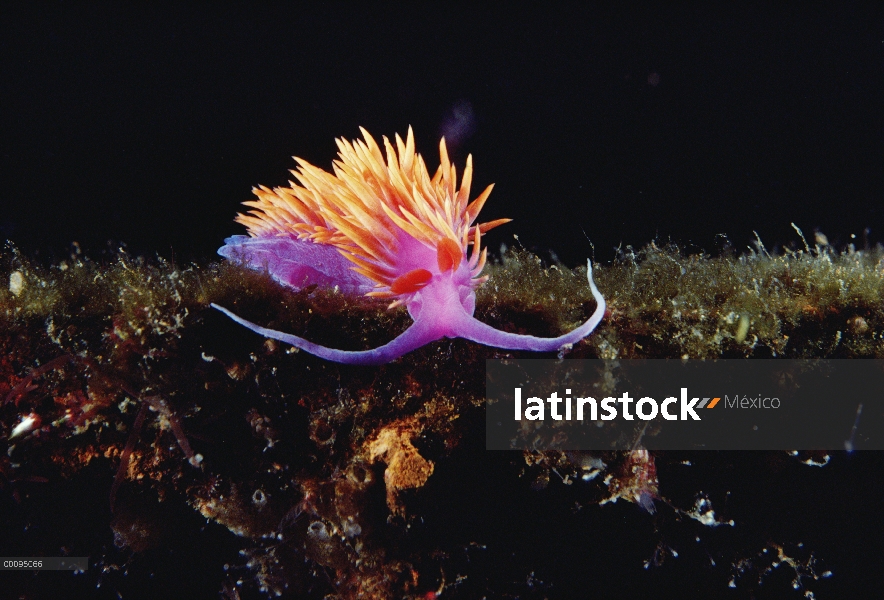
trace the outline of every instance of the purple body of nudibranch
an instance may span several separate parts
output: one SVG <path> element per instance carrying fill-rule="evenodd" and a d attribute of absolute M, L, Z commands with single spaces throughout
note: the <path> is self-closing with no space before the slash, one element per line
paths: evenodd
<path fill-rule="evenodd" d="M 338 287 L 343 293 L 364 295 L 374 289 L 374 283 L 366 277 L 354 271 L 351 264 L 335 247 L 298 239 L 292 235 L 261 237 L 253 237 L 238 235 L 225 239 L 225 245 L 218 250 L 219 254 L 225 258 L 253 269 L 268 272 L 274 280 L 285 286 L 298 289 L 312 285 L 327 287 Z"/>
<path fill-rule="evenodd" d="M 486 345 L 515 350 L 558 351 L 581 340 L 594 330 L 605 314 L 605 301 L 593 282 L 591 265 L 588 261 L 588 283 L 598 305 L 593 315 L 581 326 L 559 337 L 543 338 L 500 331 L 474 318 L 475 294 L 472 289 L 455 285 L 451 279 L 432 282 L 414 294 L 406 304 L 414 322 L 406 331 L 386 345 L 366 351 L 348 351 L 329 348 L 313 343 L 298 336 L 259 326 L 218 305 L 211 305 L 238 323 L 263 336 L 285 342 L 325 359 L 349 364 L 376 365 L 389 362 L 421 346 L 445 337 L 461 337 Z M 273 240 L 261 240 L 254 243 L 230 242 L 235 238 L 228 238 L 228 244 L 219 250 L 220 254 L 255 269 L 266 269 L 275 280 L 296 289 L 311 284 L 327 285 L 354 293 L 371 287 L 369 280 L 351 271 L 339 280 L 329 274 L 336 273 L 349 262 L 342 257 L 339 263 L 330 255 L 323 255 L 322 260 L 305 264 L 298 262 L 306 257 L 314 257 L 312 242 L 289 240 L 283 243 Z M 281 253 L 271 258 L 264 257 L 269 246 Z"/>

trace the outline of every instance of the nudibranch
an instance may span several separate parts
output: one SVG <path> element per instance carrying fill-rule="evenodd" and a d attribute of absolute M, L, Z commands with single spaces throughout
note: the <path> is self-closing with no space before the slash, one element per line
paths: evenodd
<path fill-rule="evenodd" d="M 369 133 L 361 128 L 364 140 L 348 141 L 338 138 L 339 159 L 333 162 L 333 175 L 296 157 L 298 168 L 291 173 L 298 182 L 271 190 L 263 186 L 253 189 L 257 199 L 244 203 L 253 209 L 235 219 L 246 227 L 249 235 L 230 236 L 218 254 L 253 269 L 266 270 L 277 282 L 295 289 L 314 284 L 336 286 L 344 292 L 391 299 L 390 307 L 404 304 L 413 320 L 408 329 L 387 344 L 366 351 L 346 351 L 318 345 L 295 335 L 261 327 L 216 304 L 211 305 L 240 324 L 265 337 L 279 340 L 327 360 L 360 365 L 375 365 L 389 362 L 419 347 L 442 338 L 460 337 L 490 346 L 514 350 L 557 351 L 588 336 L 603 318 L 606 302 L 594 284 L 590 263 L 587 271 L 589 286 L 598 305 L 590 318 L 578 328 L 558 337 L 543 338 L 500 331 L 474 318 L 476 288 L 488 278 L 480 276 L 486 261 L 487 248 L 479 250 L 482 234 L 510 219 L 473 224 L 492 190 L 492 184 L 468 204 L 472 174 L 472 157 L 468 156 L 459 190 L 455 170 L 449 159 L 443 137 L 440 143 L 440 165 L 432 179 L 420 154 L 415 153 L 414 135 L 410 127 L 405 142 L 396 134 L 394 147 L 385 136 L 383 140 L 387 158 Z"/>

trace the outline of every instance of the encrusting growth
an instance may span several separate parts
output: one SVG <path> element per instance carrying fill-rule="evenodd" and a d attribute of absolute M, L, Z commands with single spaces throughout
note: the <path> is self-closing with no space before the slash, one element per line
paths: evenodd
<path fill-rule="evenodd" d="M 557 338 L 543 338 L 500 331 L 473 318 L 476 288 L 486 280 L 481 275 L 486 259 L 486 250 L 480 250 L 481 235 L 510 219 L 504 219 L 473 225 L 493 186 L 489 186 L 474 200 L 468 203 L 472 174 L 472 156 L 468 157 L 459 190 L 455 168 L 449 161 L 444 139 L 440 142 L 441 165 L 431 179 L 422 157 L 414 151 L 414 136 L 410 127 L 405 141 L 395 136 L 396 149 L 385 136 L 386 159 L 374 139 L 363 129 L 364 141 L 337 140 L 339 159 L 333 162 L 333 175 L 296 157 L 299 168 L 291 172 L 300 185 L 290 181 L 291 188 L 256 188 L 257 199 L 244 203 L 253 209 L 235 219 L 247 227 L 249 235 L 228 237 L 218 254 L 254 269 L 267 270 L 275 280 L 294 289 L 314 284 L 336 286 L 343 291 L 390 299 L 392 307 L 404 303 L 415 322 L 403 333 L 387 344 L 367 351 L 342 351 L 321 346 L 299 337 L 256 325 L 217 305 L 211 305 L 262 336 L 282 341 L 326 359 L 351 364 L 371 365 L 385 363 L 430 342 L 446 337 L 460 337 L 487 345 L 516 350 L 556 351 L 591 334 L 604 315 L 605 301 L 593 282 L 591 268 L 588 264 L 588 282 L 598 306 L 590 318 L 579 327 Z"/>

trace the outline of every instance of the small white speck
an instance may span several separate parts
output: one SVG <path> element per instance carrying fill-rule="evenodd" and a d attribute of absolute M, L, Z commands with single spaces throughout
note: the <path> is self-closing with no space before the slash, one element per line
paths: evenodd
<path fill-rule="evenodd" d="M 23 275 L 21 271 L 15 271 L 10 274 L 9 279 L 9 290 L 14 296 L 18 297 L 21 293 L 25 287 L 25 283 Z"/>
<path fill-rule="evenodd" d="M 23 417 L 21 422 L 14 427 L 9 437 L 11 439 L 28 432 L 32 430 L 37 420 L 37 416 L 32 413 L 30 415 Z"/>

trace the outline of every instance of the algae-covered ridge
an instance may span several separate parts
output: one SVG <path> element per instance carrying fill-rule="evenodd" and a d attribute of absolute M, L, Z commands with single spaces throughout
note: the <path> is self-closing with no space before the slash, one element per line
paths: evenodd
<path fill-rule="evenodd" d="M 435 536 L 435 506 L 465 504 L 457 514 L 475 508 L 461 469 L 467 463 L 531 493 L 549 481 L 605 469 L 610 476 L 583 499 L 598 504 L 621 498 L 634 501 L 636 462 L 651 460 L 647 455 L 528 455 L 503 459 L 484 453 L 484 359 L 537 354 L 488 348 L 460 339 L 438 341 L 381 367 L 352 367 L 327 362 L 248 332 L 208 307 L 214 301 L 259 324 L 303 335 L 318 343 L 347 350 L 376 347 L 403 331 L 410 321 L 404 307 L 387 311 L 385 303 L 316 287 L 292 293 L 266 276 L 228 263 L 180 266 L 163 259 L 136 258 L 122 250 L 97 261 L 73 252 L 68 259 L 46 268 L 7 245 L 0 268 L 0 494 L 11 515 L 2 536 L 23 542 L 10 550 L 55 556 L 63 546 L 74 556 L 89 555 L 98 566 L 81 580 L 120 590 L 132 585 L 122 573 L 152 552 L 182 544 L 180 532 L 200 533 L 218 549 L 195 568 L 231 598 L 281 594 L 293 597 L 429 597 L 450 587 L 467 568 L 461 555 L 472 544 L 494 544 L 457 529 Z M 760 245 L 742 255 L 687 255 L 673 245 L 622 251 L 612 264 L 594 265 L 594 277 L 609 305 L 598 331 L 569 351 L 568 358 L 812 358 L 884 358 L 884 250 L 807 245 L 772 256 Z M 491 279 L 478 291 L 476 318 L 508 331 L 552 337 L 572 328 L 590 316 L 595 305 L 586 283 L 586 268 L 547 264 L 525 250 L 509 250 L 485 270 Z M 489 593 L 495 575 L 471 578 L 476 594 Z M 38 539 L 22 534 L 21 524 L 46 519 Z M 218 574 L 216 561 L 240 562 L 235 573 Z M 809 561 L 802 577 L 818 578 Z"/>

